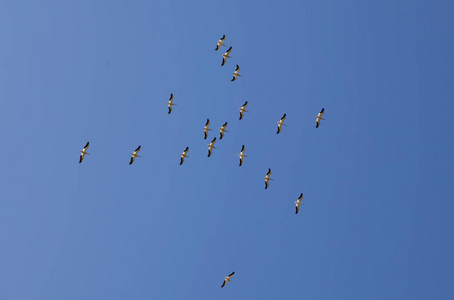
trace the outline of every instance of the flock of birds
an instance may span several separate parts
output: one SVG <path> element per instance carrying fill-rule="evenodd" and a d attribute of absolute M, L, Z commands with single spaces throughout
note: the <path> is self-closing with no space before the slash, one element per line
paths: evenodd
<path fill-rule="evenodd" d="M 87 152 L 89 145 L 88 141 L 80 152 L 79 164 L 83 162 L 85 155 L 90 155 Z M 232 50 L 231 45 L 228 50 L 222 55 L 222 61 L 221 66 L 224 66 L 228 58 L 233 58 L 229 55 Z M 325 109 L 323 107 L 316 117 L 316 128 L 320 127 L 320 121 L 326 119 L 322 118 Z M 140 144 L 131 155 L 129 165 L 133 164 L 136 157 L 141 157 L 137 154 L 141 149 Z M 203 126 L 204 135 L 204 139 L 208 139 L 209 131 L 213 131 L 209 128 L 210 122 L 208 118 L 204 127 Z M 248 103 L 247 101 L 239 108 L 240 112 L 239 120 L 242 120 L 245 112 L 249 112 L 246 109 Z M 244 157 L 248 157 L 244 154 L 245 150 L 245 146 L 243 144 L 240 153 L 238 154 L 239 158 L 239 166 L 242 166 Z M 286 117 L 285 113 L 282 118 L 277 123 L 278 126 L 277 130 L 277 134 L 281 133 L 282 126 L 286 126 L 284 123 Z M 208 157 L 212 156 L 212 150 L 217 148 L 213 146 L 216 142 L 216 137 L 214 137 L 212 141 L 208 145 Z M 298 214 L 299 208 L 300 205 L 304 205 L 301 201 L 304 197 L 302 192 L 295 203 L 296 209 L 295 214 Z M 169 115 L 172 111 L 172 107 L 177 104 L 173 104 L 173 95 L 172 92 L 167 103 Z M 228 122 L 226 122 L 219 128 L 220 132 L 220 140 L 224 137 L 225 132 L 229 132 L 226 129 Z M 187 154 L 189 150 L 189 146 L 181 154 L 180 165 L 184 164 L 185 158 L 190 158 Z M 264 179 L 265 181 L 265 189 L 267 189 L 269 185 L 269 181 L 274 179 L 270 179 L 271 171 L 270 167 Z M 227 47 L 224 43 L 225 39 L 225 35 L 220 39 L 218 41 L 215 51 L 217 51 L 223 46 Z M 240 68 L 236 64 L 236 70 L 232 73 L 233 77 L 231 81 L 235 81 L 240 76 L 239 72 Z M 235 273 L 234 271 L 231 274 L 225 277 L 222 286 L 223 288 Z"/>

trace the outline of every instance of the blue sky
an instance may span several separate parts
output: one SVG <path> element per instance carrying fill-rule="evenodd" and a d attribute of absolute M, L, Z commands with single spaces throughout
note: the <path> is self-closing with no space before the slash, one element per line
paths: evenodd
<path fill-rule="evenodd" d="M 453 1 L 260 1 L 229 1 L 110 1 L 79 1 L 71 3 L 59 1 L 5 1 L 0 4 L 0 135 L 2 140 L 0 222 L 0 299 L 356 299 L 449 299 L 453 265 L 452 210 L 453 125 L 450 119 L 453 108 Z M 207 144 L 217 131 L 204 141 L 202 128 L 209 117 L 214 130 L 227 121 L 229 132 L 207 159 Z M 224 33 L 232 58 L 221 68 L 221 51 L 214 52 L 215 44 Z M 142 157 L 129 167 L 130 153 L 140 144 Z M 89 156 L 79 165 L 79 150 L 90 140 Z M 295 216 L 293 203 L 302 191 L 305 204 Z M 315 115 L 324 107 L 326 120 L 316 130 Z M 248 157 L 239 168 L 237 155 L 244 143 Z M 286 113 L 286 127 L 276 136 L 276 122 Z M 168 116 L 166 104 L 171 92 L 174 96 L 175 110 Z M 190 158 L 179 167 L 179 155 L 188 145 Z M 247 100 L 249 113 L 239 122 L 239 107 Z M 265 191 L 263 177 L 271 167 L 273 181 Z M 236 64 L 240 65 L 243 78 L 230 82 Z M 231 283 L 221 289 L 222 277 L 236 271 Z"/>

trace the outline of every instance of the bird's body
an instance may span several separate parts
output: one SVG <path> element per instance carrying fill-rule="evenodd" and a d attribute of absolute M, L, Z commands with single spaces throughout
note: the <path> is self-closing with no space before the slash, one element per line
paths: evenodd
<path fill-rule="evenodd" d="M 169 115 L 172 111 L 172 106 L 177 104 L 173 104 L 173 96 L 172 92 L 169 100 L 166 104 L 168 105 L 168 113 Z"/>
<path fill-rule="evenodd" d="M 141 149 L 141 148 L 140 144 L 137 149 L 131 154 L 131 157 L 129 165 L 130 165 L 134 162 L 136 157 L 141 157 L 138 154 L 138 153 Z"/>
<path fill-rule="evenodd" d="M 229 282 L 231 278 L 235 273 L 236 272 L 232 272 L 231 274 L 224 278 L 224 279 L 223 283 L 221 287 L 224 287 L 225 286 L 227 282 Z"/>
<path fill-rule="evenodd" d="M 320 120 L 324 120 L 326 119 L 322 118 L 322 116 L 324 113 L 324 108 L 322 108 L 322 109 L 318 115 L 316 117 L 316 128 L 318 128 L 320 124 Z"/>
<path fill-rule="evenodd" d="M 205 140 L 208 136 L 208 131 L 211 131 L 211 129 L 209 129 L 210 122 L 208 118 L 205 126 L 203 129 L 204 131 L 204 138 Z"/>
<path fill-rule="evenodd" d="M 225 40 L 225 36 L 224 34 L 222 38 L 218 40 L 217 45 L 215 49 L 215 51 L 219 50 L 220 48 L 220 46 L 225 46 L 225 44 L 223 43 Z"/>
<path fill-rule="evenodd" d="M 240 154 L 237 155 L 240 157 L 240 161 L 239 166 L 242 166 L 244 156 L 245 157 L 246 157 L 248 156 L 244 155 L 245 147 L 243 144 L 242 147 Z"/>
<path fill-rule="evenodd" d="M 208 143 L 208 157 L 210 157 L 212 153 L 212 149 L 216 149 L 216 147 L 214 147 L 214 145 L 216 142 L 216 136 L 209 145 Z"/>
<path fill-rule="evenodd" d="M 269 185 L 268 181 L 270 180 L 274 180 L 270 178 L 271 173 L 271 169 L 269 168 L 268 172 L 265 177 L 264 180 L 265 178 L 265 189 L 267 189 Z"/>
<path fill-rule="evenodd" d="M 232 49 L 232 47 L 230 47 L 223 55 L 222 54 L 223 58 L 221 66 L 223 66 L 225 63 L 227 59 L 228 58 L 232 58 L 229 55 Z"/>
<path fill-rule="evenodd" d="M 224 135 L 224 132 L 229 132 L 224 128 L 226 128 L 228 124 L 226 121 L 225 124 L 223 126 L 219 128 L 220 132 L 220 139 L 222 139 Z"/>
<path fill-rule="evenodd" d="M 244 112 L 249 112 L 246 109 L 246 108 L 248 104 L 247 100 L 243 105 L 239 110 L 240 110 L 240 115 L 239 120 L 241 120 L 243 118 Z"/>
<path fill-rule="evenodd" d="M 181 166 L 184 162 L 184 160 L 186 157 L 189 158 L 189 156 L 187 156 L 187 153 L 189 149 L 188 148 L 187 146 L 183 153 L 181 153 L 181 157 L 180 164 Z"/>
<path fill-rule="evenodd" d="M 281 130 L 282 125 L 283 126 L 288 126 L 284 124 L 284 120 L 286 119 L 286 114 L 284 114 L 282 118 L 281 117 L 280 121 L 277 122 L 278 126 L 277 134 L 279 134 Z"/>
<path fill-rule="evenodd" d="M 293 202 L 296 204 L 296 210 L 295 214 L 297 214 L 299 210 L 299 206 L 302 205 L 303 205 L 305 204 L 301 203 L 301 201 L 303 197 L 303 193 L 301 193 L 300 197 L 296 200 L 298 201 Z"/>
<path fill-rule="evenodd" d="M 231 81 L 235 81 L 236 80 L 238 76 L 243 76 L 239 74 L 239 69 L 240 71 L 239 65 L 236 65 L 236 70 L 232 73 L 233 75 L 233 77 Z"/>
<path fill-rule="evenodd" d="M 83 161 L 84 157 L 84 155 L 88 154 L 89 156 L 89 153 L 87 153 L 87 150 L 89 146 L 89 142 L 87 142 L 83 149 L 80 152 L 80 158 L 79 163 L 81 163 Z"/>

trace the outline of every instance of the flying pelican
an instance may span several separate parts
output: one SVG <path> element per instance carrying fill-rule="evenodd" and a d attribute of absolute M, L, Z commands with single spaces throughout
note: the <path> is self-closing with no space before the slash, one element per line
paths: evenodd
<path fill-rule="evenodd" d="M 184 162 L 185 157 L 189 157 L 188 158 L 190 157 L 186 155 L 188 151 L 188 147 L 186 147 L 186 148 L 182 154 L 181 155 L 180 165 L 182 165 Z"/>
<path fill-rule="evenodd" d="M 214 138 L 210 144 L 208 144 L 208 157 L 210 157 L 212 153 L 212 149 L 216 149 L 216 147 L 214 147 L 214 145 L 216 141 L 216 137 L 214 137 Z"/>
<path fill-rule="evenodd" d="M 274 180 L 270 178 L 271 173 L 271 169 L 269 167 L 268 174 L 267 172 L 265 179 L 264 177 L 265 181 L 265 189 L 267 189 L 269 184 L 268 183 L 269 180 Z"/>
<path fill-rule="evenodd" d="M 225 63 L 227 59 L 228 58 L 232 58 L 229 55 L 232 49 L 232 47 L 230 47 L 223 55 L 222 54 L 223 58 L 221 66 L 223 66 Z"/>
<path fill-rule="evenodd" d="M 90 154 L 86 152 L 89 146 L 89 142 L 87 142 L 83 149 L 83 150 L 80 151 L 81 155 L 80 153 L 80 158 L 79 163 L 81 163 L 83 161 L 85 153 L 86 154 Z"/>
<path fill-rule="evenodd" d="M 243 105 L 239 110 L 240 110 L 240 115 L 239 119 L 240 121 L 243 117 L 244 112 L 248 112 L 246 109 L 246 108 L 248 104 L 247 100 Z"/>
<path fill-rule="evenodd" d="M 297 214 L 299 210 L 299 206 L 301 205 L 305 205 L 302 203 L 301 202 L 301 201 L 303 197 L 303 193 L 301 193 L 301 194 L 297 200 L 298 201 L 295 201 L 296 206 L 296 210 L 295 214 Z"/>
<path fill-rule="evenodd" d="M 173 95 L 172 92 L 169 100 L 166 104 L 168 105 L 168 109 L 169 109 L 168 113 L 169 115 L 172 111 L 172 106 L 175 105 L 177 105 L 172 103 L 173 99 Z"/>
<path fill-rule="evenodd" d="M 245 147 L 243 144 L 242 147 L 240 154 L 237 155 L 240 157 L 240 161 L 239 166 L 241 166 L 243 162 L 243 158 L 248 156 L 244 155 Z"/>
<path fill-rule="evenodd" d="M 232 73 L 233 75 L 233 77 L 231 81 L 235 81 L 237 78 L 237 76 L 243 76 L 239 74 L 239 71 L 240 69 L 238 65 L 237 66 L 236 70 Z"/>
<path fill-rule="evenodd" d="M 220 133 L 220 139 L 222 139 L 224 135 L 224 132 L 230 132 L 225 129 L 227 126 L 227 122 L 225 122 L 225 123 L 220 129 L 219 127 Z"/>
<path fill-rule="evenodd" d="M 208 136 L 208 131 L 212 131 L 213 130 L 209 129 L 210 122 L 208 118 L 205 126 L 203 129 L 204 131 L 204 137 L 205 135 L 204 139 L 206 139 Z"/>
<path fill-rule="evenodd" d="M 316 128 L 318 128 L 320 124 L 320 120 L 324 120 L 326 119 L 322 118 L 322 116 L 324 113 L 324 108 L 322 108 L 322 109 L 318 115 L 316 117 Z"/>
<path fill-rule="evenodd" d="M 282 118 L 281 117 L 280 121 L 277 122 L 278 126 L 277 134 L 279 134 L 281 130 L 281 126 L 288 126 L 284 124 L 284 120 L 286 119 L 286 114 L 284 114 Z"/>
<path fill-rule="evenodd" d="M 138 154 L 139 150 L 140 152 L 141 146 L 139 145 L 137 149 L 131 154 L 131 159 L 129 165 L 131 165 L 134 161 L 136 156 L 137 157 L 141 157 Z"/>
<path fill-rule="evenodd" d="M 223 283 L 221 287 L 221 288 L 225 286 L 227 282 L 229 282 L 231 277 L 236 273 L 234 272 L 231 273 L 231 274 L 226 277 L 225 278 Z"/>
<path fill-rule="evenodd" d="M 224 34 L 222 38 L 218 40 L 217 45 L 215 51 L 219 50 L 221 45 L 224 46 L 226 45 L 223 43 L 225 40 L 225 36 Z"/>

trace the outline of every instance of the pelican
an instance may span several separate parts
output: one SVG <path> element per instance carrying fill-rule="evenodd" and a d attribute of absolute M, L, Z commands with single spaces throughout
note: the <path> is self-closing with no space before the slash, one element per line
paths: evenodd
<path fill-rule="evenodd" d="M 248 104 L 247 100 L 243 105 L 239 110 L 240 110 L 240 115 L 239 119 L 240 121 L 243 117 L 244 112 L 248 112 L 246 109 L 246 108 Z"/>
<path fill-rule="evenodd" d="M 322 108 L 322 109 L 318 115 L 316 117 L 316 128 L 318 128 L 320 124 L 320 120 L 324 120 L 326 119 L 322 118 L 322 116 L 324 113 L 324 108 Z"/>
<path fill-rule="evenodd" d="M 131 159 L 129 165 L 130 165 L 135 161 L 135 157 L 141 157 L 138 154 L 138 153 L 141 149 L 141 148 L 140 144 L 137 149 L 131 154 Z"/>
<path fill-rule="evenodd" d="M 230 132 L 225 129 L 226 128 L 228 123 L 226 121 L 225 123 L 220 129 L 219 127 L 220 133 L 220 139 L 222 139 L 224 135 L 224 132 Z"/>
<path fill-rule="evenodd" d="M 80 153 L 80 158 L 79 163 L 81 163 L 83 161 L 85 153 L 86 154 L 90 154 L 86 152 L 89 146 L 89 142 L 87 142 L 85 146 L 84 145 L 83 150 L 80 151 L 81 155 Z"/>
<path fill-rule="evenodd" d="M 297 200 L 298 201 L 293 202 L 296 204 L 296 210 L 295 214 L 297 214 L 299 210 L 299 206 L 301 205 L 305 205 L 302 203 L 301 202 L 301 201 L 303 197 L 303 193 L 301 193 L 301 194 Z"/>
<path fill-rule="evenodd" d="M 268 174 L 267 172 L 265 179 L 264 177 L 265 181 L 265 189 L 267 189 L 269 184 L 268 181 L 270 180 L 274 180 L 270 178 L 271 173 L 271 169 L 269 167 Z"/>
<path fill-rule="evenodd" d="M 181 166 L 184 162 L 184 160 L 187 156 L 188 159 L 190 157 L 186 155 L 188 151 L 189 148 L 187 146 L 183 153 L 181 153 L 181 157 L 180 164 Z"/>
<path fill-rule="evenodd" d="M 219 50 L 220 48 L 220 46 L 225 46 L 225 44 L 223 43 L 225 40 L 225 36 L 224 34 L 222 38 L 218 40 L 217 45 L 215 51 Z"/>
<path fill-rule="evenodd" d="M 212 153 L 212 149 L 216 149 L 216 147 L 214 147 L 214 145 L 216 141 L 216 136 L 209 145 L 208 143 L 208 157 L 210 157 Z"/>
<path fill-rule="evenodd" d="M 212 131 L 213 130 L 209 129 L 210 122 L 208 118 L 205 126 L 203 129 L 204 131 L 204 137 L 205 135 L 204 139 L 206 139 L 208 136 L 208 131 Z"/>
<path fill-rule="evenodd" d="M 223 58 L 221 66 L 223 66 L 225 63 L 227 59 L 228 58 L 232 58 L 229 55 L 232 49 L 232 47 L 230 47 L 223 55 L 222 54 Z"/>
<path fill-rule="evenodd" d="M 232 73 L 233 75 L 233 77 L 231 81 L 235 81 L 237 78 L 237 76 L 243 76 L 239 74 L 239 71 L 240 69 L 238 64 L 236 70 Z"/>
<path fill-rule="evenodd" d="M 172 106 L 175 105 L 177 105 L 172 103 L 173 99 L 173 94 L 171 93 L 169 101 L 166 103 L 168 105 L 168 109 L 169 109 L 168 113 L 169 115 L 172 111 Z"/>
<path fill-rule="evenodd" d="M 242 147 L 240 154 L 237 155 L 240 157 L 240 161 L 239 166 L 241 166 L 243 162 L 243 158 L 248 156 L 244 155 L 245 147 L 243 144 Z"/>
<path fill-rule="evenodd" d="M 279 134 L 281 130 L 281 126 L 288 126 L 284 124 L 284 120 L 286 119 L 286 114 L 284 114 L 282 118 L 281 117 L 280 121 L 277 122 L 278 126 L 277 134 Z"/>
<path fill-rule="evenodd" d="M 227 282 L 229 282 L 231 278 L 235 273 L 236 272 L 232 272 L 231 274 L 224 278 L 224 281 L 221 287 L 224 287 L 225 286 Z"/>

